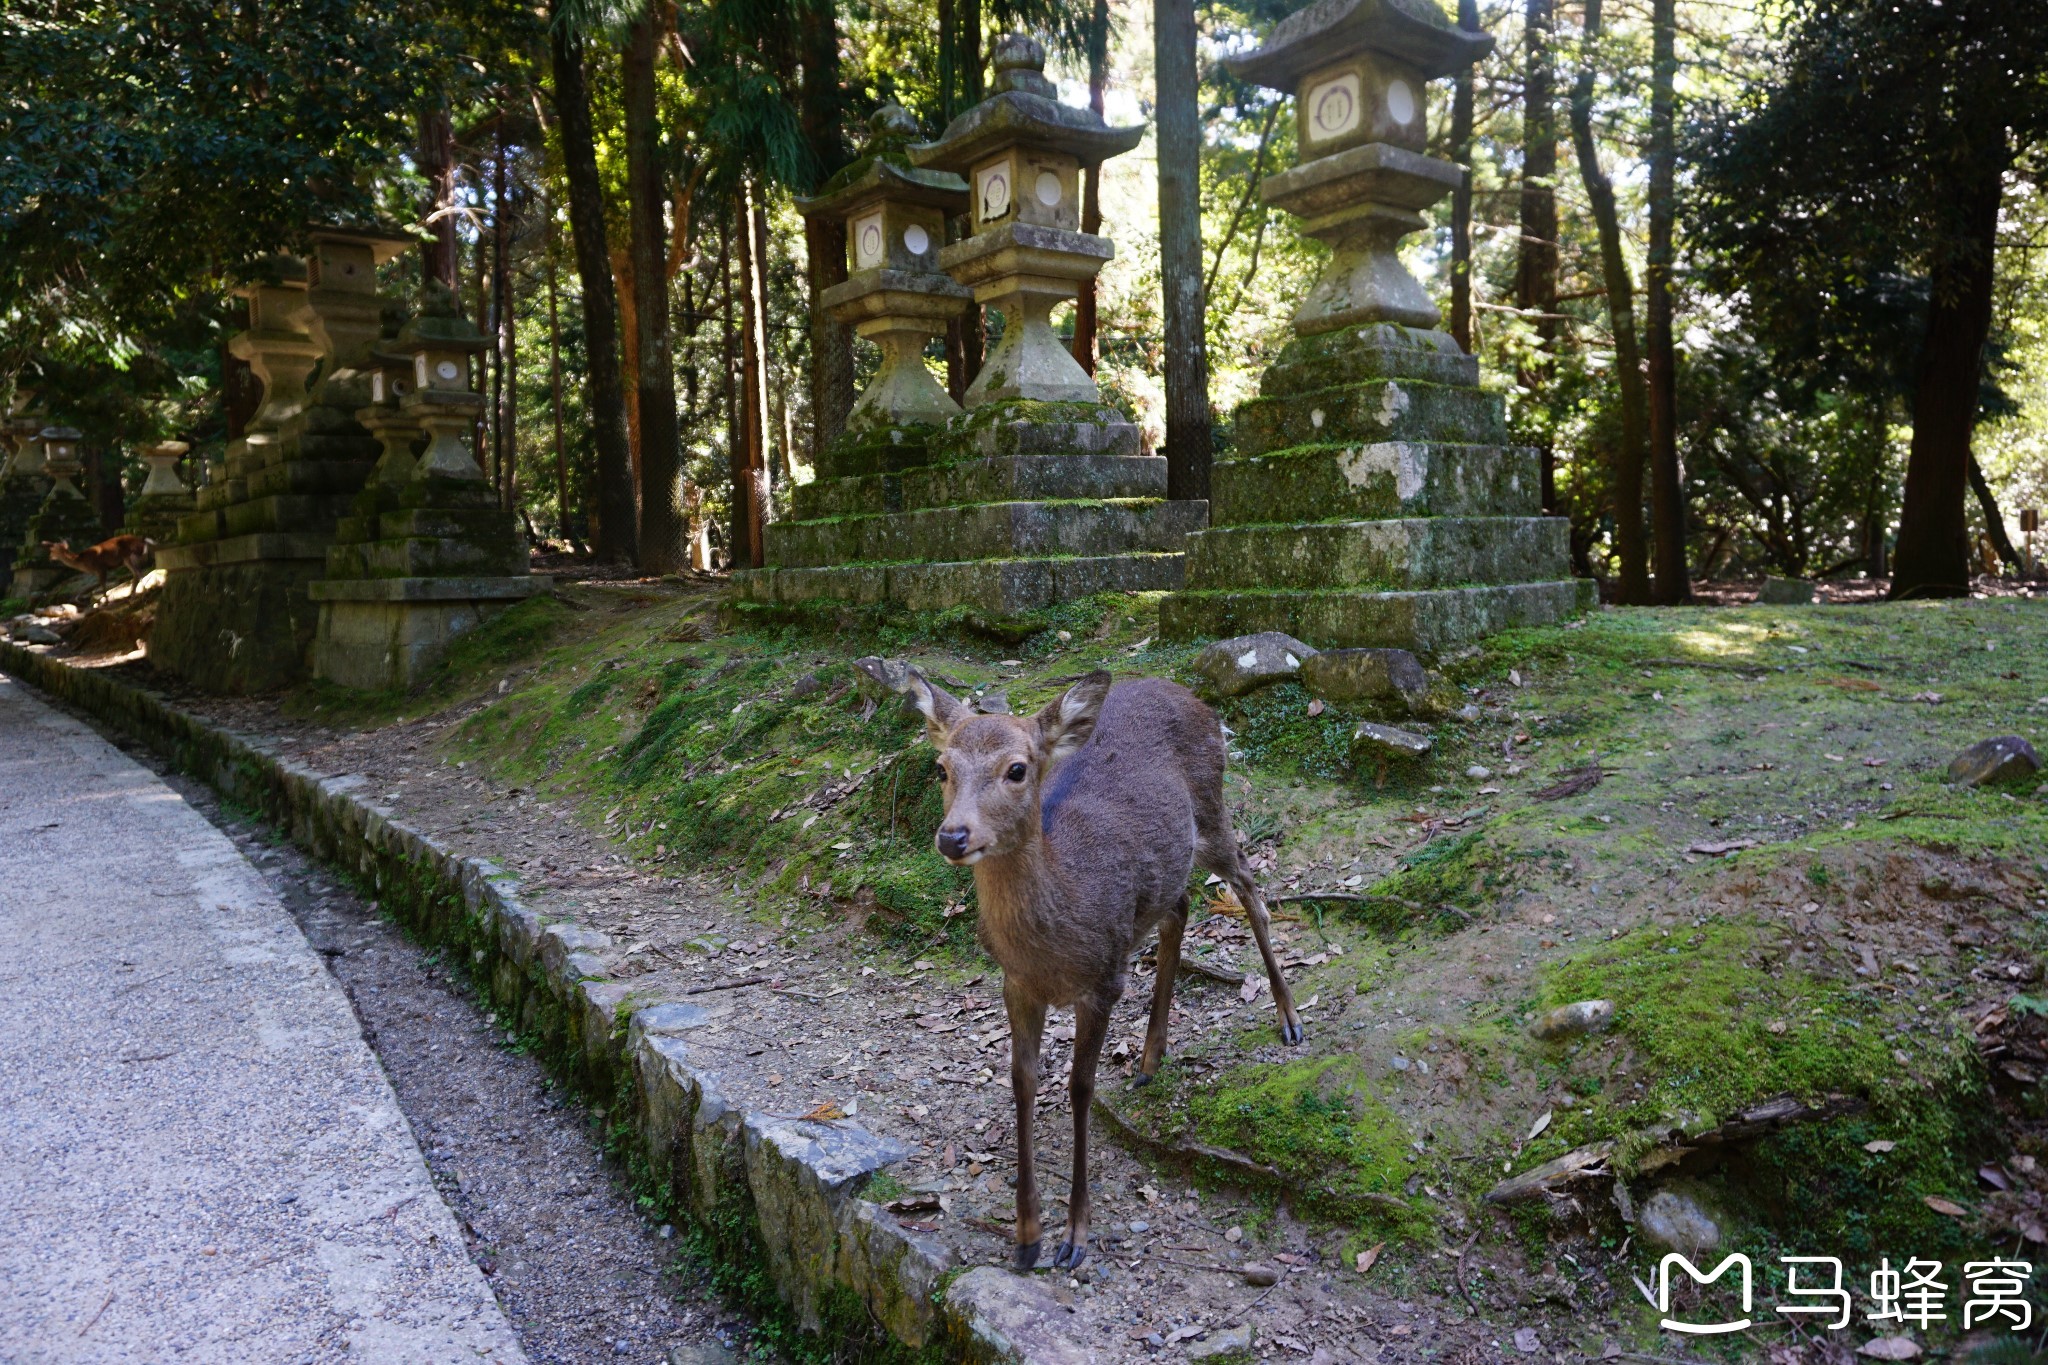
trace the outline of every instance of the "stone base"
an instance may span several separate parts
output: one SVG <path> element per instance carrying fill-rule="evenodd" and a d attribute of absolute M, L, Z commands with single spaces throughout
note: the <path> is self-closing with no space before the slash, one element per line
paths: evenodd
<path fill-rule="evenodd" d="M 220 693 L 255 693 L 285 687 L 306 677 L 318 614 L 305 589 L 324 573 L 324 557 L 278 558 L 233 553 L 255 549 L 265 537 L 245 537 L 233 542 L 213 542 L 201 547 L 168 547 L 159 553 L 159 563 L 179 552 L 207 551 L 204 563 L 169 569 L 150 642 L 150 659 L 158 667 L 199 688 Z"/>
<path fill-rule="evenodd" d="M 321 580 L 309 585 L 309 597 L 318 604 L 318 623 L 313 650 L 313 676 L 345 686 L 370 690 L 411 689 L 424 684 L 456 638 L 516 603 L 553 590 L 550 578 L 525 575 L 499 578 L 405 578 L 366 580 Z"/>
<path fill-rule="evenodd" d="M 1141 553 L 1086 557 L 1038 558 L 929 563 L 857 564 L 826 567 L 743 570 L 734 574 L 735 585 L 744 600 L 764 604 L 791 604 L 807 600 L 828 599 L 866 605 L 894 603 L 911 610 L 935 611 L 966 607 L 994 617 L 1013 616 L 1104 592 L 1174 591 L 1183 584 L 1184 556 L 1178 553 Z"/>
<path fill-rule="evenodd" d="M 1188 580 L 1200 588 L 1224 590 L 1329 589 L 1404 591 L 1471 585 L 1537 582 L 1552 578 L 1569 559 L 1569 523 L 1565 518 L 1526 516 L 1402 518 L 1293 524 L 1218 526 L 1188 539 Z"/>
<path fill-rule="evenodd" d="M 1281 631 L 1324 648 L 1389 647 L 1430 654 L 1508 628 L 1554 624 L 1581 614 L 1593 606 L 1597 587 L 1589 580 L 1568 580 L 1403 592 L 1336 590 L 1311 591 L 1193 590 L 1175 593 L 1161 604 L 1161 631 L 1166 638 L 1181 639 Z"/>
<path fill-rule="evenodd" d="M 9 597 L 30 600 L 50 591 L 75 572 L 46 560 L 26 561 L 17 560 L 13 565 L 6 593 Z"/>

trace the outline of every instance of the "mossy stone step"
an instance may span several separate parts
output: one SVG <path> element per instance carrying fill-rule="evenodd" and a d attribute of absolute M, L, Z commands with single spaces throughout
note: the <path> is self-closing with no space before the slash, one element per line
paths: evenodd
<path fill-rule="evenodd" d="M 894 424 L 848 433 L 821 452 L 817 471 L 820 479 L 840 479 L 891 473 L 927 463 L 930 458 L 929 445 L 942 429 L 926 424 Z"/>
<path fill-rule="evenodd" d="M 1321 589 L 1351 586 L 1398 592 L 1463 584 L 1514 584 L 1570 577 L 1568 521 L 1559 517 L 1436 517 L 1210 528 L 1189 538 L 1187 580 L 1190 589 Z"/>
<path fill-rule="evenodd" d="M 284 494 L 303 494 L 354 493 L 361 489 L 373 465 L 373 461 L 360 459 L 293 459 L 251 471 L 247 477 L 246 496 L 252 498 Z"/>
<path fill-rule="evenodd" d="M 931 439 L 931 464 L 1014 455 L 1092 454 L 1134 456 L 1141 452 L 1140 432 L 1119 411 L 1101 403 L 1011 401 L 986 404 L 951 420 L 945 430 Z"/>
<path fill-rule="evenodd" d="M 1429 654 L 1512 627 L 1552 624 L 1580 614 L 1592 605 L 1595 586 L 1590 580 L 1564 580 L 1402 592 L 1213 590 L 1176 592 L 1161 601 L 1161 634 L 1176 639 L 1282 631 L 1322 648 L 1393 647 Z"/>
<path fill-rule="evenodd" d="M 1172 591 L 1182 586 L 1184 557 L 1177 553 L 1134 553 L 1097 556 L 1015 558 L 956 562 L 839 565 L 827 567 L 789 567 L 739 571 L 733 578 L 743 600 L 767 604 L 833 599 L 859 604 L 896 603 L 911 610 L 932 611 L 966 607 L 994 616 L 1012 616 L 1104 592 Z"/>
<path fill-rule="evenodd" d="M 1300 446 L 1267 454 L 1218 461 L 1212 468 L 1211 524 L 1220 525 L 1425 515 L 1474 516 L 1535 516 L 1540 510 L 1540 457 L 1533 449 L 1494 445 L 1465 445 L 1390 441 L 1365 444 L 1323 444 Z"/>
<path fill-rule="evenodd" d="M 925 467 L 896 473 L 817 481 L 793 489 L 792 505 L 798 521 L 878 514 L 956 505 L 1020 501 L 1163 498 L 1166 491 L 1166 463 L 1163 458 L 1093 455 L 1000 456 Z"/>
<path fill-rule="evenodd" d="M 1251 399 L 1236 409 L 1238 446 L 1251 455 L 1312 443 L 1396 441 L 1496 445 L 1508 440 L 1501 396 L 1471 387 L 1389 379 L 1345 385 L 1277 397 Z"/>
<path fill-rule="evenodd" d="M 304 530 L 326 530 L 351 511 L 354 498 L 353 491 L 321 494 L 278 494 L 236 503 L 222 509 L 223 534 L 230 536 Z"/>
<path fill-rule="evenodd" d="M 1021 501 L 927 508 L 897 513 L 806 522 L 778 522 L 766 528 L 766 558 L 778 567 L 818 567 L 859 562 L 917 562 L 1004 559 L 1043 555 L 1097 556 L 1134 551 L 1178 551 L 1189 534 L 1207 523 L 1206 503 L 1157 499 Z"/>
<path fill-rule="evenodd" d="M 1294 338 L 1262 376 L 1260 393 L 1268 398 L 1379 379 L 1392 379 L 1474 387 L 1480 382 L 1477 359 L 1461 351 L 1449 335 L 1386 323 Z"/>
<path fill-rule="evenodd" d="M 329 579 L 456 576 L 514 576 L 526 568 L 525 546 L 507 539 L 491 545 L 464 540 L 414 536 L 376 540 L 352 545 L 337 544 L 330 547 L 326 556 L 326 575 Z"/>

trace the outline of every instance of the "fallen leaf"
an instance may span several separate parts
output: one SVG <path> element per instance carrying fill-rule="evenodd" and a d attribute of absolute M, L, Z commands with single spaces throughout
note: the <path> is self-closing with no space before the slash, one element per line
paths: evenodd
<path fill-rule="evenodd" d="M 899 1214 L 911 1214 L 936 1211 L 939 1209 L 939 1198 L 934 1192 L 907 1195 L 890 1201 L 884 1206 L 891 1212 Z"/>
<path fill-rule="evenodd" d="M 1929 704 L 1940 704 L 1943 700 L 1942 694 L 1930 691 L 1924 691 L 1913 694 L 1911 701 Z"/>
<path fill-rule="evenodd" d="M 1986 1184 L 1999 1191 L 2010 1191 L 2011 1181 L 2004 1171 L 1995 1164 L 1985 1164 L 1979 1168 L 1978 1175 Z"/>
<path fill-rule="evenodd" d="M 1759 840 L 1744 838 L 1730 841 L 1695 843 L 1688 848 L 1687 852 L 1709 856 L 1720 856 L 1744 849 L 1758 846 Z"/>
<path fill-rule="evenodd" d="M 1251 1003 L 1267 988 L 1267 982 L 1263 975 L 1247 974 L 1240 988 L 1239 994 L 1242 1002 Z"/>
<path fill-rule="evenodd" d="M 1205 1329 L 1199 1325 L 1192 1324 L 1175 1329 L 1167 1334 L 1164 1339 L 1168 1345 L 1200 1336 Z"/>
<path fill-rule="evenodd" d="M 1526 1140 L 1532 1141 L 1548 1128 L 1552 1119 L 1552 1111 L 1546 1110 L 1534 1123 Z"/>
<path fill-rule="evenodd" d="M 1882 685 L 1864 679 L 1842 678 L 1824 678 L 1819 680 L 1827 685 L 1853 691 L 1872 692 L 1882 691 Z"/>
<path fill-rule="evenodd" d="M 1863 1145 L 1865 1151 L 1875 1154 L 1883 1154 L 1894 1150 L 1897 1144 L 1891 1140 L 1874 1140 Z"/>
<path fill-rule="evenodd" d="M 1309 703 L 1307 710 L 1308 716 L 1313 717 L 1320 716 L 1325 710 L 1325 704 L 1319 697 Z"/>
<path fill-rule="evenodd" d="M 1904 1337 L 1880 1337 L 1867 1342 L 1859 1348 L 1858 1354 L 1868 1358 L 1884 1360 L 1910 1360 L 1920 1355 L 1920 1348 L 1911 1339 Z"/>
<path fill-rule="evenodd" d="M 1513 1339 L 1516 1349 L 1523 1354 L 1536 1354 L 1541 1348 L 1541 1341 L 1534 1328 L 1524 1327 L 1516 1330 Z"/>
<path fill-rule="evenodd" d="M 800 1116 L 800 1121 L 814 1121 L 829 1122 L 847 1118 L 847 1111 L 836 1101 L 827 1100 L 820 1103 L 812 1110 Z"/>
<path fill-rule="evenodd" d="M 1954 1202 L 1937 1196 L 1924 1196 L 1923 1201 L 1930 1209 L 1945 1216 L 1958 1217 L 1968 1217 L 1968 1211 Z"/>
<path fill-rule="evenodd" d="M 1381 1242 L 1366 1250 L 1357 1253 L 1355 1264 L 1357 1272 L 1362 1275 L 1369 1272 L 1377 1261 L 1385 1243 Z"/>

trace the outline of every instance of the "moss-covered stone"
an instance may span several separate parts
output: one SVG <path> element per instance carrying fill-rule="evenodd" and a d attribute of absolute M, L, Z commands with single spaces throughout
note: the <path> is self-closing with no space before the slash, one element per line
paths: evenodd
<path fill-rule="evenodd" d="M 1212 468 L 1211 522 L 1215 526 L 1411 516 L 1534 516 L 1540 513 L 1540 462 L 1538 452 L 1528 448 L 1389 441 L 1366 444 L 1316 444 L 1218 461 Z"/>
<path fill-rule="evenodd" d="M 1479 380 L 1477 360 L 1460 350 L 1453 339 L 1441 332 L 1382 323 L 1293 337 L 1261 378 L 1261 394 L 1273 397 L 1380 379 L 1408 380 L 1475 387 Z"/>
<path fill-rule="evenodd" d="M 1280 630 L 1325 647 L 1378 646 L 1432 654 L 1454 644 L 1518 626 L 1554 624 L 1585 611 L 1590 604 L 1592 583 L 1580 580 L 1554 581 L 1416 591 L 1358 592 L 1339 590 L 1193 590 L 1176 593 L 1161 604 L 1161 632 L 1176 640 Z"/>
<path fill-rule="evenodd" d="M 1317 442 L 1423 441 L 1489 445 L 1505 443 L 1507 436 L 1502 397 L 1474 387 L 1387 378 L 1251 400 L 1237 408 L 1236 426 L 1239 449 L 1251 454 Z"/>
<path fill-rule="evenodd" d="M 1559 579 L 1569 576 L 1568 522 L 1560 517 L 1436 517 L 1215 528 L 1191 541 L 1187 577 L 1189 590 L 1365 588 L 1376 591 L 1405 591 L 1465 584 L 1515 584 Z"/>
<path fill-rule="evenodd" d="M 899 513 L 808 522 L 778 522 L 766 528 L 770 561 L 783 567 L 816 567 L 858 562 L 955 561 L 1050 555 L 1094 555 L 1178 549 L 1188 533 L 1201 526 L 1205 507 L 1199 503 L 1135 499 L 1063 502 L 1009 502 L 925 508 Z"/>

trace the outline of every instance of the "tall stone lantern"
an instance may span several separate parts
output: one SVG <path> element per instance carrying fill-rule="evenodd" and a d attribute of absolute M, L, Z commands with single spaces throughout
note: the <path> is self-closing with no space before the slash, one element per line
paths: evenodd
<path fill-rule="evenodd" d="M 445 286 L 434 283 L 419 314 L 400 331 L 395 348 L 412 356 L 412 390 L 400 398 L 399 409 L 427 434 L 427 446 L 419 455 L 414 473 L 415 478 L 437 477 L 480 482 L 486 477 L 473 451 L 476 418 L 486 398 L 471 388 L 470 359 L 491 344 L 462 313 Z"/>
<path fill-rule="evenodd" d="M 1061 104 L 1044 70 L 1045 50 L 1030 37 L 1014 33 L 999 40 L 992 51 L 992 95 L 954 120 L 938 141 L 912 150 L 918 165 L 964 175 L 969 183 L 971 236 L 940 251 L 939 263 L 947 273 L 1004 316 L 1003 335 L 965 395 L 965 407 L 1005 399 L 1094 403 L 1100 398 L 1096 384 L 1051 329 L 1049 314 L 1061 301 L 1072 299 L 1115 253 L 1109 239 L 1078 231 L 1081 170 L 1137 146 L 1143 129 L 1109 127 L 1092 110 Z"/>
<path fill-rule="evenodd" d="M 150 470 L 127 520 L 127 530 L 161 544 L 170 542 L 175 535 L 179 519 L 194 510 L 193 496 L 177 472 L 178 463 L 190 448 L 187 442 L 168 440 L 141 447 L 140 451 Z"/>
<path fill-rule="evenodd" d="M 819 297 L 830 315 L 882 349 L 881 366 L 850 412 L 845 434 L 821 455 L 818 477 L 835 479 L 922 465 L 931 432 L 961 410 L 924 364 L 923 351 L 972 302 L 973 294 L 937 268 L 947 217 L 967 208 L 967 185 L 955 174 L 912 166 L 907 149 L 919 131 L 913 116 L 892 102 L 879 108 L 870 121 L 871 137 L 863 157 L 835 176 L 817 197 L 797 202 L 803 216 L 845 224 L 848 278 Z"/>
<path fill-rule="evenodd" d="M 247 303 L 249 327 L 230 339 L 230 350 L 248 364 L 263 386 L 263 400 L 246 425 L 246 452 L 240 461 L 231 449 L 226 468 L 230 479 L 245 476 L 249 468 L 274 460 L 278 430 L 305 407 L 309 397 L 307 382 L 322 354 L 321 342 L 312 334 L 312 309 L 308 298 L 309 272 L 305 260 L 279 254 L 265 261 L 263 277 L 239 291 Z"/>
<path fill-rule="evenodd" d="M 1426 82 L 1467 67 L 1491 50 L 1491 38 L 1457 29 L 1433 0 L 1319 0 L 1278 23 L 1263 47 L 1227 62 L 1234 74 L 1294 96 L 1300 133 L 1299 163 L 1264 180 L 1263 197 L 1300 218 L 1303 232 L 1329 244 L 1331 255 L 1293 318 L 1294 337 L 1263 377 L 1260 395 L 1236 410 L 1236 452 L 1212 468 L 1211 526 L 1189 541 L 1186 588 L 1162 602 L 1161 629 L 1176 637 L 1282 630 L 1319 647 L 1394 647 L 1430 653 L 1506 627 L 1553 622 L 1584 609 L 1592 586 L 1570 578 L 1566 520 L 1541 516 L 1537 452 L 1508 445 L 1503 399 L 1479 388 L 1477 362 L 1436 326 L 1439 311 L 1398 257 L 1399 240 L 1426 225 L 1422 213 L 1456 188 L 1464 169 L 1425 155 Z"/>
<path fill-rule="evenodd" d="M 99 515 L 74 482 L 83 471 L 79 448 L 84 434 L 74 427 L 54 425 L 46 427 L 36 437 L 43 450 L 42 469 L 50 484 L 40 506 L 28 522 L 14 568 L 10 595 L 26 597 L 46 590 L 72 572 L 52 562 L 43 546 L 47 543 L 66 542 L 73 550 L 88 547 L 103 539 Z"/>

